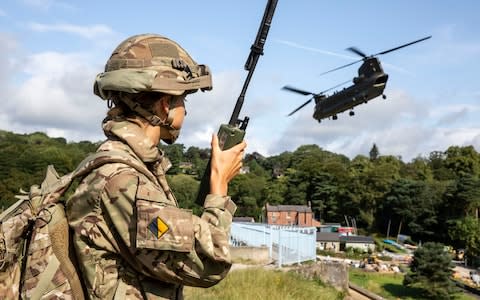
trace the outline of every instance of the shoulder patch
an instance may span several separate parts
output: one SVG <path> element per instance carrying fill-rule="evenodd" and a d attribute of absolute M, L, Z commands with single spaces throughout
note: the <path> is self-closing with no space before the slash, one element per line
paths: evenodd
<path fill-rule="evenodd" d="M 169 230 L 169 226 L 159 217 L 155 217 L 149 225 L 148 227 L 151 232 L 159 239 Z"/>

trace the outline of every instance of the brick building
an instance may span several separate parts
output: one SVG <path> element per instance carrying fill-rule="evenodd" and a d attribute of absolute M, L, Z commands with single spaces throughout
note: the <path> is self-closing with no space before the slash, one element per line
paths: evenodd
<path fill-rule="evenodd" d="M 265 206 L 265 219 L 267 224 L 276 225 L 292 225 L 310 227 L 320 227 L 320 222 L 315 219 L 312 211 L 310 207 L 305 205 L 269 205 L 268 202 Z"/>

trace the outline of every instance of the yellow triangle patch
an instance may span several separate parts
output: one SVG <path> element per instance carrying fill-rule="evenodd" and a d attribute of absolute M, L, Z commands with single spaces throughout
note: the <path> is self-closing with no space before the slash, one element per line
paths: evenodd
<path fill-rule="evenodd" d="M 157 239 L 160 239 L 169 229 L 168 225 L 159 217 L 157 217 L 152 220 L 148 227 L 149 229 L 154 235 Z"/>

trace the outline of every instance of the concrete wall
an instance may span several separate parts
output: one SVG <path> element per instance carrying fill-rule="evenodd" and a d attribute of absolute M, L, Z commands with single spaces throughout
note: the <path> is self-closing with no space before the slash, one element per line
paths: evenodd
<path fill-rule="evenodd" d="M 231 255 L 233 262 L 244 261 L 249 261 L 253 263 L 264 264 L 270 263 L 269 252 L 269 247 L 255 247 L 243 246 L 241 247 L 230 247 Z"/>
<path fill-rule="evenodd" d="M 348 273 L 347 264 L 340 262 L 332 262 L 318 261 L 313 264 L 303 265 L 295 269 L 296 272 L 301 275 L 308 279 L 319 279 L 323 282 L 332 286 L 341 291 L 347 291 L 349 283 L 348 277 Z"/>
<path fill-rule="evenodd" d="M 366 244 L 360 243 L 346 243 L 345 246 L 345 248 L 351 247 L 349 248 L 355 248 L 360 249 L 365 252 L 368 252 L 370 248 L 370 251 L 374 251 L 375 249 L 375 244 L 370 244 L 364 243 Z"/>

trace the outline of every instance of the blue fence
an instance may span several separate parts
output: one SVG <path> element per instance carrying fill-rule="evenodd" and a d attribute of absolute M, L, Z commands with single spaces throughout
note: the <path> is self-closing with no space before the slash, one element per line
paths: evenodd
<path fill-rule="evenodd" d="M 279 266 L 298 263 L 305 261 L 316 259 L 316 227 L 281 226 L 258 223 L 246 223 L 232 222 L 230 242 L 232 246 L 269 247 L 270 258 L 276 261 Z"/>

